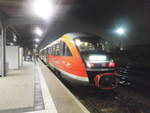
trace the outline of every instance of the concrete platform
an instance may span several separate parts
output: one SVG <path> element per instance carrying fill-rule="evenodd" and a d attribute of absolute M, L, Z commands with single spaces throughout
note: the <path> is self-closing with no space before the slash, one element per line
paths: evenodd
<path fill-rule="evenodd" d="M 34 64 L 31 62 L 24 62 L 24 67 L 19 70 L 13 70 L 9 71 L 9 72 L 6 77 L 0 77 L 0 113 L 10 112 L 12 113 L 24 111 L 29 111 L 33 110 L 34 102 L 34 68 Z"/>
<path fill-rule="evenodd" d="M 56 77 L 44 64 L 43 66 L 43 64 L 39 59 L 39 65 L 43 76 L 46 81 L 47 86 L 56 108 L 57 112 L 58 113 L 89 113 L 89 112 L 79 101 L 60 81 Z"/>
<path fill-rule="evenodd" d="M 1 76 L 0 80 L 0 113 L 20 113 L 24 112 L 29 113 L 89 113 L 89 112 L 72 94 L 56 77 L 40 60 L 39 61 L 35 63 L 31 62 L 24 62 L 24 67 L 19 70 L 11 70 L 6 77 L 2 78 Z"/>

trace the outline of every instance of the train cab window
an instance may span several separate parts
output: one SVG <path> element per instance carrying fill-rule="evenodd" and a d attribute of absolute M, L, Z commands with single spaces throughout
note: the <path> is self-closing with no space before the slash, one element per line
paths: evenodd
<path fill-rule="evenodd" d="M 83 53 L 83 52 L 86 53 L 97 53 L 99 51 L 104 51 L 104 47 L 103 40 L 99 39 L 101 38 L 94 37 L 90 38 L 92 37 L 85 37 L 81 38 L 75 39 L 75 43 L 77 46 L 79 50 L 79 51 Z"/>
<path fill-rule="evenodd" d="M 65 43 L 66 42 L 61 41 L 60 44 L 60 55 L 63 56 L 72 56 L 71 52 L 68 47 Z"/>
<path fill-rule="evenodd" d="M 71 52 L 66 44 L 65 45 L 65 56 L 72 56 Z"/>

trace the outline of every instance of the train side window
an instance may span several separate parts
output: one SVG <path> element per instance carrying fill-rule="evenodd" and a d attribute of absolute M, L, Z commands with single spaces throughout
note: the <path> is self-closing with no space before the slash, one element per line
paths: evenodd
<path fill-rule="evenodd" d="M 51 54 L 52 51 L 50 46 L 48 49 L 48 54 L 51 55 L 52 53 Z"/>
<path fill-rule="evenodd" d="M 52 45 L 51 50 L 52 48 L 51 55 L 53 55 L 53 46 Z"/>
<path fill-rule="evenodd" d="M 56 51 L 55 55 L 57 56 L 60 56 L 60 44 L 58 44 L 60 43 L 56 44 L 56 48 L 55 53 Z"/>
<path fill-rule="evenodd" d="M 52 45 L 50 48 L 50 55 L 52 55 L 52 50 L 53 52 L 52 47 Z"/>
<path fill-rule="evenodd" d="M 55 52 L 56 48 L 55 50 L 55 45 L 53 45 L 52 48 L 52 55 L 55 56 Z"/>
<path fill-rule="evenodd" d="M 50 47 L 49 50 L 49 54 L 52 55 L 52 47 Z"/>
<path fill-rule="evenodd" d="M 54 56 L 56 56 L 56 43 L 54 46 Z"/>
<path fill-rule="evenodd" d="M 72 56 L 71 52 L 66 44 L 65 45 L 65 56 Z"/>
<path fill-rule="evenodd" d="M 60 41 L 60 56 L 64 56 L 65 54 L 65 43 L 62 41 Z"/>

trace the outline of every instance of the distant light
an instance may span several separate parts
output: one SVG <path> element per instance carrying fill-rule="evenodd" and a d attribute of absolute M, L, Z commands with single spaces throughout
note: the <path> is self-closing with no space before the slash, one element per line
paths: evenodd
<path fill-rule="evenodd" d="M 33 11 L 36 15 L 40 17 L 40 18 L 47 19 L 53 14 L 53 6 L 52 2 L 49 1 L 51 0 L 34 0 L 33 7 Z"/>
<path fill-rule="evenodd" d="M 13 41 L 16 42 L 17 41 L 16 38 L 13 38 Z"/>
<path fill-rule="evenodd" d="M 41 41 L 37 38 L 35 40 L 35 42 L 39 43 L 37 42 Z"/>
<path fill-rule="evenodd" d="M 15 34 L 13 34 L 13 41 L 16 42 L 17 40 L 17 38 Z"/>
<path fill-rule="evenodd" d="M 15 43 L 10 43 L 11 46 L 15 45 L 13 44 Z"/>
<path fill-rule="evenodd" d="M 121 46 L 120 50 L 123 51 L 124 50 Z"/>
<path fill-rule="evenodd" d="M 108 44 L 108 41 L 105 41 L 105 44 Z"/>
<path fill-rule="evenodd" d="M 42 36 L 43 32 L 39 27 L 37 27 L 35 28 L 35 32 L 38 36 Z"/>
<path fill-rule="evenodd" d="M 78 39 L 75 40 L 76 45 L 79 45 L 77 46 L 81 45 L 82 42 Z"/>
<path fill-rule="evenodd" d="M 115 65 L 114 61 L 110 61 L 112 62 L 109 62 L 108 67 L 112 67 L 111 68 L 115 67 Z"/>
<path fill-rule="evenodd" d="M 39 47 L 37 46 L 39 45 L 35 44 L 35 48 Z"/>
<path fill-rule="evenodd" d="M 85 46 L 89 45 L 87 44 L 89 43 L 85 42 Z"/>
<path fill-rule="evenodd" d="M 122 35 L 125 33 L 124 29 L 120 27 L 120 29 L 119 27 L 116 31 L 117 34 Z"/>
<path fill-rule="evenodd" d="M 16 39 L 17 38 L 15 34 L 12 36 Z"/>

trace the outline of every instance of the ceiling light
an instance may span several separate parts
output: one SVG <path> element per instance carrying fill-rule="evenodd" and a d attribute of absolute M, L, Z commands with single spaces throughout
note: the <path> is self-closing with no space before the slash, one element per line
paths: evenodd
<path fill-rule="evenodd" d="M 35 48 L 39 47 L 37 46 L 39 45 L 35 44 Z"/>
<path fill-rule="evenodd" d="M 34 0 L 33 7 L 33 12 L 39 17 L 44 19 L 48 19 L 53 13 L 53 6 L 52 2 L 49 1 L 51 0 Z"/>
<path fill-rule="evenodd" d="M 37 42 L 41 41 L 37 38 L 35 40 L 35 42 L 39 43 Z"/>
<path fill-rule="evenodd" d="M 120 29 L 119 27 L 116 31 L 117 34 L 121 35 L 125 33 L 124 29 L 120 27 Z"/>
<path fill-rule="evenodd" d="M 35 32 L 38 36 L 42 36 L 43 32 L 39 27 L 37 27 L 35 28 Z"/>
<path fill-rule="evenodd" d="M 15 43 L 10 43 L 11 46 L 15 45 L 13 44 Z"/>
<path fill-rule="evenodd" d="M 17 41 L 16 38 L 13 38 L 13 42 L 16 42 Z"/>

